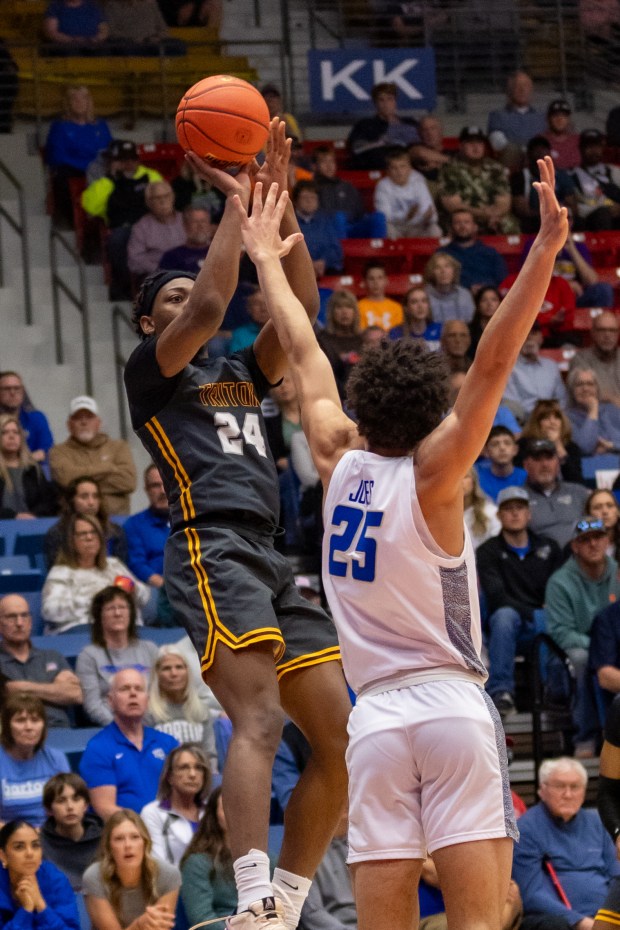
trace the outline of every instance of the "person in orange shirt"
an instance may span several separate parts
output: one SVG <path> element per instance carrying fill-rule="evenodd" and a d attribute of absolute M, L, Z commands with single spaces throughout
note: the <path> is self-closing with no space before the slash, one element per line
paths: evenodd
<path fill-rule="evenodd" d="M 384 263 L 379 260 L 371 260 L 366 265 L 364 271 L 364 280 L 367 296 L 359 300 L 359 306 L 361 326 L 363 330 L 370 326 L 378 326 L 387 332 L 394 327 L 403 324 L 403 311 L 401 303 L 386 297 L 388 281 Z"/>

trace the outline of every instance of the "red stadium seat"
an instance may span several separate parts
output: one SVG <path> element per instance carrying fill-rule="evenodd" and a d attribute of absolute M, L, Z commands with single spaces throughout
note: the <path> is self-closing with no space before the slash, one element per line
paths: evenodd
<path fill-rule="evenodd" d="M 326 276 L 318 280 L 319 287 L 332 290 L 347 290 L 351 292 L 358 298 L 366 296 L 366 289 L 364 281 L 361 275 L 345 275 L 341 276 Z M 386 294 L 391 297 L 402 298 L 413 285 L 422 283 L 422 276 L 418 274 L 404 274 L 389 274 L 386 290 Z"/>
<path fill-rule="evenodd" d="M 515 234 L 513 235 L 504 235 L 486 236 L 480 237 L 485 244 L 494 248 L 502 255 L 506 262 L 510 274 L 516 273 L 520 270 L 521 264 L 521 256 L 528 236 Z"/>
<path fill-rule="evenodd" d="M 402 244 L 402 240 L 374 239 L 343 239 L 342 243 L 345 269 L 346 274 L 362 274 L 366 263 L 372 259 L 378 259 L 384 262 L 387 273 L 407 273 L 409 269 L 409 255 L 407 249 Z"/>
<path fill-rule="evenodd" d="M 549 358 L 557 363 L 563 375 L 568 371 L 569 365 L 577 350 L 574 346 L 558 348 L 547 348 L 539 350 L 542 357 Z"/>
<path fill-rule="evenodd" d="M 409 272 L 413 274 L 422 274 L 429 259 L 437 250 L 442 243 L 449 241 L 431 237 L 418 237 L 414 238 L 402 238 L 394 241 L 398 246 L 403 248 L 407 253 L 409 262 L 408 267 Z"/>
<path fill-rule="evenodd" d="M 178 176 L 184 157 L 184 151 L 178 143 L 147 143 L 138 146 L 138 151 L 140 162 L 144 166 L 158 171 L 165 179 L 170 180 Z"/>

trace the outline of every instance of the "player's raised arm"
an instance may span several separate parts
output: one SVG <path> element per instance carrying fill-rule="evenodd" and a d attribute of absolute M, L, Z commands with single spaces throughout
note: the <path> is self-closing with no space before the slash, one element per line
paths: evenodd
<path fill-rule="evenodd" d="M 488 324 L 479 343 L 474 362 L 468 372 L 452 412 L 445 419 L 420 445 L 416 454 L 417 479 L 420 492 L 430 505 L 442 504 L 461 495 L 461 480 L 478 456 L 490 430 L 509 377 L 523 343 L 543 303 L 552 273 L 557 253 L 565 241 L 568 229 L 566 209 L 560 207 L 554 193 L 554 168 L 550 157 L 538 162 L 541 180 L 535 184 L 539 196 L 541 225 L 526 261 L 513 286 Z"/>
<path fill-rule="evenodd" d="M 220 328 L 225 312 L 237 285 L 241 244 L 240 220 L 238 212 L 231 200 L 236 195 L 244 205 L 249 203 L 250 189 L 250 167 L 245 165 L 235 177 L 212 166 L 192 153 L 185 156 L 194 170 L 221 190 L 227 196 L 224 213 L 209 247 L 206 258 L 196 280 L 183 312 L 169 325 L 158 339 L 157 348 L 157 358 L 162 374 L 169 377 L 181 371 L 197 352 Z M 184 277 L 180 271 L 179 278 Z"/>
<path fill-rule="evenodd" d="M 314 268 L 305 242 L 301 240 L 298 246 L 282 257 L 282 266 L 292 291 L 303 307 L 311 322 L 316 319 L 320 303 Z M 255 179 L 262 184 L 263 196 L 267 193 L 274 182 L 280 191 L 286 190 L 287 184 L 291 142 L 285 135 L 286 123 L 276 117 L 271 121 L 265 161 Z M 253 345 L 259 366 L 270 382 L 274 383 L 281 378 L 288 366 L 288 362 L 272 323 L 266 323 Z M 294 233 L 299 233 L 300 229 L 292 203 L 288 198 L 281 222 L 280 233 L 283 239 Z"/>
<path fill-rule="evenodd" d="M 260 286 L 268 306 L 271 319 L 295 382 L 300 403 L 303 427 L 322 481 L 327 482 L 340 456 L 348 449 L 360 444 L 356 426 L 343 412 L 331 366 L 316 340 L 312 326 L 304 308 L 293 292 L 283 268 L 281 259 L 297 247 L 304 237 L 296 231 L 283 240 L 280 233 L 282 218 L 289 202 L 286 190 L 278 196 L 277 184 L 272 184 L 263 206 L 262 197 L 262 184 L 258 182 L 254 193 L 252 213 L 249 217 L 239 198 L 235 200 L 240 219 L 243 241 L 249 255 L 256 267 Z"/>

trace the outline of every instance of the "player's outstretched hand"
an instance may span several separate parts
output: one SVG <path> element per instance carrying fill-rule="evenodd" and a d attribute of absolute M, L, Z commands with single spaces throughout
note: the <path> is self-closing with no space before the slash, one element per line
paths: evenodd
<path fill-rule="evenodd" d="M 238 196 L 234 196 L 233 202 L 240 216 L 243 242 L 250 257 L 255 263 L 268 259 L 279 259 L 288 254 L 297 243 L 303 240 L 302 233 L 293 233 L 283 240 L 279 232 L 281 223 L 288 201 L 288 193 L 285 189 L 278 195 L 278 184 L 272 183 L 263 204 L 263 184 L 258 180 L 254 190 L 251 216 Z"/>
<path fill-rule="evenodd" d="M 288 171 L 292 140 L 286 137 L 286 122 L 275 116 L 271 121 L 267 143 L 265 161 L 256 174 L 256 181 L 260 181 L 263 185 L 263 191 L 267 193 L 272 183 L 277 183 L 281 191 L 287 189 Z"/>
<path fill-rule="evenodd" d="M 555 172 L 552 157 L 546 156 L 537 162 L 540 173 L 540 181 L 534 182 L 539 198 L 541 224 L 537 238 L 544 247 L 558 252 L 565 244 L 569 229 L 567 211 L 565 207 L 561 207 L 555 195 Z"/>
<path fill-rule="evenodd" d="M 248 205 L 251 191 L 251 183 L 250 176 L 252 168 L 251 164 L 241 166 L 237 174 L 232 175 L 192 152 L 186 152 L 185 159 L 195 173 L 221 191 L 226 197 L 238 195 L 244 204 Z"/>

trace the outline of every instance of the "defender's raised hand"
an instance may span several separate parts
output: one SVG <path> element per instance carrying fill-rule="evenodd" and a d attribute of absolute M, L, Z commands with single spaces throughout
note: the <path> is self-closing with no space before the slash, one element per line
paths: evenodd
<path fill-rule="evenodd" d="M 540 181 L 533 183 L 539 197 L 541 225 L 537 238 L 542 245 L 554 250 L 554 254 L 560 250 L 565 244 L 569 229 L 567 210 L 559 204 L 555 194 L 555 173 L 553 161 L 550 156 L 546 156 L 537 162 L 540 173 Z"/>
<path fill-rule="evenodd" d="M 241 230 L 243 242 L 250 257 L 254 263 L 270 258 L 281 258 L 289 253 L 294 246 L 303 240 L 303 235 L 299 232 L 291 234 L 283 240 L 280 234 L 280 225 L 289 199 L 286 189 L 278 195 L 278 184 L 272 183 L 263 204 L 263 184 L 259 180 L 256 184 L 252 200 L 252 212 L 249 217 L 247 211 L 239 196 L 234 196 L 233 201 L 241 219 Z"/>

